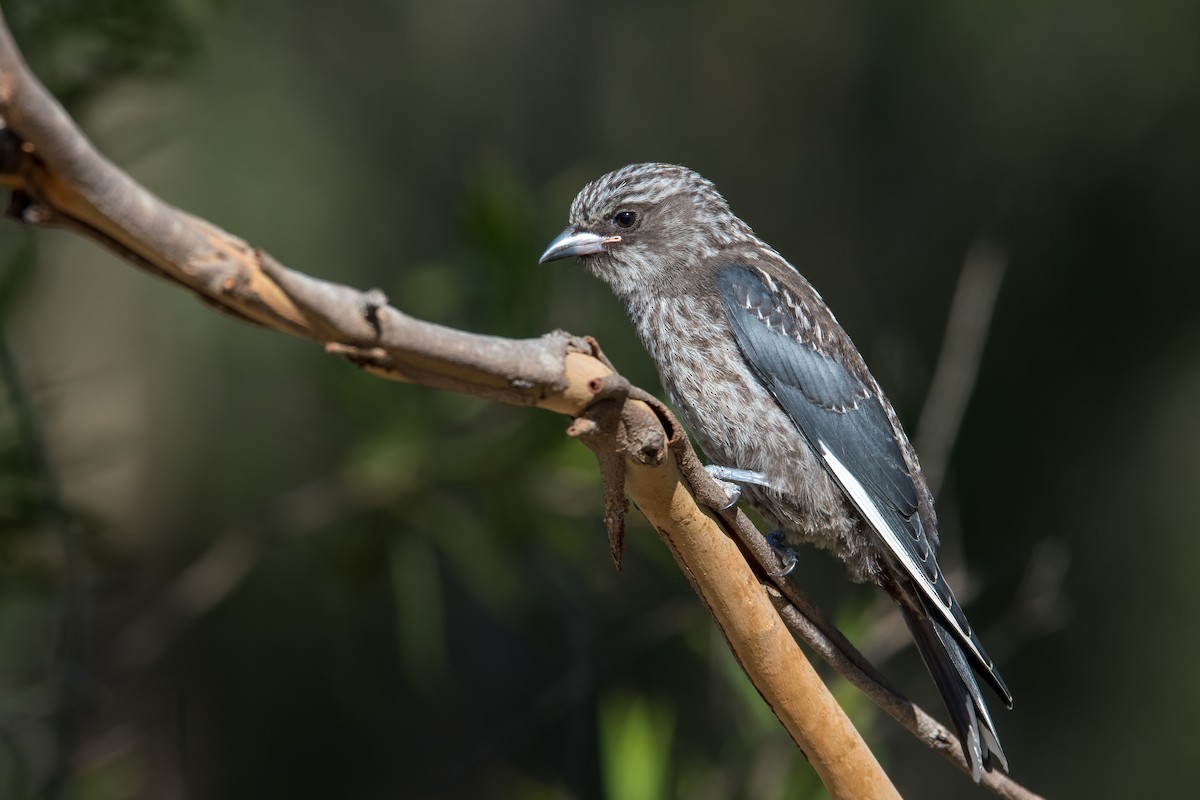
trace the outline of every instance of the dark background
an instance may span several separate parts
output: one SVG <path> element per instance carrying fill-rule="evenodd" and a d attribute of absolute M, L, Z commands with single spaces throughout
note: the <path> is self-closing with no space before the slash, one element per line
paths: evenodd
<path fill-rule="evenodd" d="M 597 336 L 623 373 L 649 389 L 658 383 L 617 302 L 574 264 L 535 264 L 583 182 L 632 160 L 686 163 L 716 181 L 738 213 L 815 282 L 865 354 L 911 430 L 924 402 L 955 284 L 971 246 L 994 241 L 1009 263 L 977 383 L 939 499 L 946 562 L 1017 699 L 1012 713 L 993 705 L 1015 778 L 1051 797 L 1185 796 L 1200 787 L 1195 720 L 1199 714 L 1200 434 L 1200 5 L 1186 0 L 966 2 L 377 2 L 4 0 L 4 11 L 32 65 L 112 159 L 162 196 L 319 277 L 382 290 L 411 314 L 472 330 L 523 338 L 559 327 Z M 589 452 L 564 436 L 565 418 L 375 380 L 305 344 L 230 321 L 78 238 L 0 224 L 0 379 L 0 797 L 135 798 L 819 798 L 810 769 L 740 672 L 658 539 L 638 517 L 621 574 L 608 561 L 597 472 Z M 828 557 L 808 551 L 800 565 L 807 586 L 907 692 L 945 716 L 912 647 L 895 648 L 887 603 L 846 581 Z M 836 689 L 907 797 L 985 796 L 840 682 Z"/>

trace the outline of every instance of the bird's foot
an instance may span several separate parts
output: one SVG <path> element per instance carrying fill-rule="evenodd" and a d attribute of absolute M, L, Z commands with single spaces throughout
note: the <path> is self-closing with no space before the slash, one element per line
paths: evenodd
<path fill-rule="evenodd" d="M 783 578 L 791 574 L 798 562 L 798 558 L 794 549 L 786 544 L 783 530 L 777 530 L 766 534 L 765 538 L 776 554 L 782 560 L 782 570 L 777 573 L 770 573 L 772 578 Z"/>
<path fill-rule="evenodd" d="M 728 497 L 728 503 L 718 510 L 724 511 L 733 507 L 741 498 L 741 488 L 739 484 L 751 484 L 769 487 L 770 485 L 765 475 L 761 472 L 711 464 L 705 466 L 705 469 L 714 480 L 725 490 Z"/>

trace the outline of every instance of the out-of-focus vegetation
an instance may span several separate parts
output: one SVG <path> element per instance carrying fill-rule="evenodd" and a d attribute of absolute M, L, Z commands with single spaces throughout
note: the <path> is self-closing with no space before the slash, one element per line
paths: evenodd
<path fill-rule="evenodd" d="M 891 2 L 379 2 L 4 0 L 4 11 L 31 62 L 109 156 L 158 193 L 318 276 L 384 291 L 407 312 L 471 330 L 526 337 L 557 327 L 596 335 L 625 375 L 651 389 L 657 381 L 616 302 L 575 267 L 534 263 L 584 181 L 631 160 L 674 160 L 714 178 L 741 215 L 820 287 L 911 425 L 924 397 L 957 273 L 972 242 L 993 239 L 1011 256 L 982 370 L 940 502 L 947 559 L 1017 699 L 1014 712 L 995 711 L 1016 778 L 1053 797 L 1181 796 L 1200 788 L 1192 722 L 1200 711 L 1200 537 L 1193 506 L 1200 479 L 1200 5 L 1185 0 L 898 4 Z M 792 798 L 821 796 L 810 770 L 740 672 L 670 558 L 643 522 L 632 527 L 623 573 L 610 568 L 592 456 L 562 435 L 565 419 L 372 379 L 306 345 L 231 322 L 77 238 L 0 224 L 0 797 L 135 798 Z M 882 603 L 815 552 L 802 561 L 803 579 L 898 683 L 940 716 L 932 685 L 911 648 L 893 648 Z M 906 795 L 966 797 L 970 783 L 843 686 L 838 690 Z"/>

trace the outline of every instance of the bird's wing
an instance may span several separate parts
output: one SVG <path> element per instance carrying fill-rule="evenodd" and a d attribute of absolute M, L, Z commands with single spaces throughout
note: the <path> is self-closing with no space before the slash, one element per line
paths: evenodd
<path fill-rule="evenodd" d="M 893 426 L 873 380 L 860 378 L 841 360 L 831 356 L 845 335 L 827 311 L 815 309 L 814 298 L 786 285 L 790 279 L 736 263 L 719 271 L 715 280 L 739 348 L 754 372 L 798 427 L 827 470 L 885 547 L 924 596 L 926 606 L 935 610 L 997 686 L 1002 696 L 1009 696 L 938 567 L 934 550 L 920 512 L 916 484 L 900 449 L 897 430 Z"/>

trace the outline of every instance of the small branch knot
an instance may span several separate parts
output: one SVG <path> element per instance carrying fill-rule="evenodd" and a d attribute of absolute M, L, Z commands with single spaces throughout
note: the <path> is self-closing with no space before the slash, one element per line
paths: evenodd
<path fill-rule="evenodd" d="M 588 381 L 587 388 L 593 395 L 596 402 L 607 400 L 616 400 L 623 401 L 630 396 L 632 386 L 622 375 L 614 373 L 594 378 Z"/>
<path fill-rule="evenodd" d="M 626 454 L 637 463 L 648 466 L 657 466 L 663 463 L 667 453 L 666 438 L 656 418 L 641 414 L 635 419 L 625 419 L 624 431 L 626 439 L 623 443 Z"/>
<path fill-rule="evenodd" d="M 583 417 L 579 417 L 572 420 L 566 431 L 567 435 L 573 438 L 583 438 L 595 435 L 598 431 L 598 425 L 594 420 Z"/>
<path fill-rule="evenodd" d="M 384 291 L 378 288 L 371 288 L 363 293 L 362 297 L 364 318 L 374 330 L 378 338 L 382 332 L 382 323 L 378 312 L 389 305 L 389 300 Z"/>

